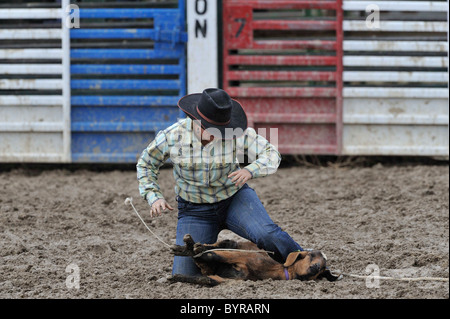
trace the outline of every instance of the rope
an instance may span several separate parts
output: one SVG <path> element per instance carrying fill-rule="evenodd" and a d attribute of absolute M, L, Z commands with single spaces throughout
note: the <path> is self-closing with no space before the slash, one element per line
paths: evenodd
<path fill-rule="evenodd" d="M 250 250 L 232 249 L 221 248 L 217 248 L 215 249 L 207 250 L 200 253 L 194 256 L 195 257 L 199 257 L 203 255 L 204 254 L 215 251 L 229 251 L 237 252 L 256 253 L 262 253 L 273 254 L 275 253 L 271 251 L 257 250 Z"/>
<path fill-rule="evenodd" d="M 171 248 L 171 246 L 165 242 L 160 238 L 150 229 L 142 218 L 134 206 L 132 202 L 132 198 L 127 198 L 125 201 L 125 205 L 131 205 L 134 210 L 136 214 L 144 225 L 148 230 L 151 233 L 162 243 L 168 247 L 170 250 Z"/>
<path fill-rule="evenodd" d="M 395 277 L 375 276 L 364 276 L 352 274 L 344 273 L 341 275 L 346 276 L 361 279 L 367 279 L 367 278 L 384 280 L 401 281 L 434 281 L 449 282 L 449 278 L 429 277 L 419 277 L 413 278 L 407 277 L 401 278 Z"/>
<path fill-rule="evenodd" d="M 132 202 L 132 198 L 131 197 L 126 199 L 124 203 L 126 204 L 124 205 L 131 205 L 134 210 L 134 211 L 144 225 L 151 234 L 156 237 L 159 241 L 165 245 L 166 245 L 170 250 L 172 246 L 163 241 L 162 239 L 158 237 L 158 235 L 153 232 L 147 225 L 138 212 L 134 206 Z M 270 251 L 256 250 L 249 250 L 229 249 L 211 249 L 213 250 L 208 250 L 201 253 L 196 256 L 200 256 L 205 253 L 213 251 L 237 251 L 241 252 L 258 253 L 264 253 L 273 254 L 275 253 Z"/>

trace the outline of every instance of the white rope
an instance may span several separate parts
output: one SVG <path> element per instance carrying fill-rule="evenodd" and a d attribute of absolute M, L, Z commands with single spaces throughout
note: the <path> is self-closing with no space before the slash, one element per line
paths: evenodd
<path fill-rule="evenodd" d="M 273 254 L 275 253 L 271 251 L 257 250 L 247 250 L 235 249 L 218 248 L 214 249 L 206 250 L 194 256 L 195 257 L 199 257 L 207 253 L 217 251 L 229 251 L 237 252 L 256 253 Z"/>
<path fill-rule="evenodd" d="M 137 215 L 141 221 L 151 234 L 153 234 L 156 238 L 170 249 L 173 247 L 165 242 L 154 233 L 147 225 L 138 212 L 134 206 L 132 202 L 132 197 L 129 198 L 126 198 L 125 202 L 125 205 L 131 205 Z M 229 249 L 211 249 L 213 250 L 208 250 L 201 253 L 196 256 L 200 256 L 205 253 L 213 251 L 237 251 L 241 252 L 258 253 L 264 253 L 273 254 L 275 253 L 270 251 L 256 250 L 249 250 Z"/>
<path fill-rule="evenodd" d="M 374 276 L 366 276 L 351 274 L 346 273 L 342 273 L 343 276 L 346 276 L 361 279 L 368 279 L 366 278 L 375 279 L 385 280 L 400 281 L 434 281 L 449 282 L 449 278 L 429 277 L 415 277 L 417 278 L 405 277 L 401 278 L 397 277 Z"/>
<path fill-rule="evenodd" d="M 132 202 L 132 198 L 127 198 L 124 203 L 126 204 L 124 205 L 131 205 L 135 212 L 138 217 L 148 230 L 151 233 L 162 243 L 168 247 L 170 250 L 171 248 L 171 246 L 165 242 L 154 233 L 147 225 L 138 212 L 134 206 Z"/>

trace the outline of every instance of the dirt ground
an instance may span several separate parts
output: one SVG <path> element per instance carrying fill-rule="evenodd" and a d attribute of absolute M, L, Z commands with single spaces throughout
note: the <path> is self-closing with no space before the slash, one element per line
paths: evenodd
<path fill-rule="evenodd" d="M 94 171 L 86 169 L 47 169 L 14 167 L 0 172 L 0 298 L 158 298 L 171 299 L 194 298 L 256 298 L 260 299 L 323 298 L 449 298 L 449 282 L 418 282 L 380 281 L 378 288 L 367 285 L 365 280 L 347 277 L 338 282 L 331 283 L 324 280 L 317 282 L 286 281 L 234 282 L 211 288 L 181 283 L 170 284 L 166 278 L 171 273 L 172 257 L 168 249 L 148 232 L 129 206 L 124 206 L 124 200 L 131 196 L 136 207 L 154 231 L 167 243 L 174 243 L 177 218 L 176 212 L 166 214 L 161 218 L 150 220 L 148 206 L 139 196 L 135 171 L 131 169 Z M 366 275 L 366 266 L 376 264 L 382 276 L 409 277 L 449 277 L 449 169 L 448 165 L 392 165 L 380 164 L 348 168 L 299 166 L 280 169 L 275 175 L 249 182 L 259 195 L 272 218 L 303 247 L 321 249 L 328 257 L 329 267 L 336 272 Z M 168 168 L 161 171 L 160 184 L 170 204 L 175 205 L 172 170 Z M 66 285 L 66 279 L 74 274 L 74 269 L 80 273 L 79 289 Z M 231 232 L 223 231 L 219 238 L 236 238 Z"/>

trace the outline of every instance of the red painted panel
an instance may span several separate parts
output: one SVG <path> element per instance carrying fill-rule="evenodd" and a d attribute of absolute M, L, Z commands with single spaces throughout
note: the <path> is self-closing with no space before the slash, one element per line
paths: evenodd
<path fill-rule="evenodd" d="M 243 106 L 247 113 L 277 113 L 284 114 L 282 113 L 291 114 L 336 114 L 336 103 L 335 98 L 281 98 L 258 98 L 236 98 Z"/>
<path fill-rule="evenodd" d="M 238 100 L 242 105 L 247 114 L 250 126 L 252 126 L 256 123 L 265 123 L 269 122 L 278 123 L 335 123 L 337 114 L 336 111 L 335 98 L 239 98 Z"/>
<path fill-rule="evenodd" d="M 291 1 L 275 0 L 258 0 L 254 1 L 232 0 L 228 0 L 227 5 L 240 5 L 244 2 L 249 6 L 256 9 L 325 9 L 332 10 L 336 9 L 336 1 L 321 1 L 323 0 L 316 1 L 312 0 L 308 1 L 299 1 L 295 0 Z"/>
<path fill-rule="evenodd" d="M 318 49 L 334 51 L 337 47 L 336 41 L 318 40 L 260 40 L 256 40 L 250 44 L 252 49 L 265 49 L 270 50 L 293 49 Z"/>
<path fill-rule="evenodd" d="M 336 72 L 305 71 L 303 72 L 299 71 L 229 71 L 228 74 L 228 80 L 251 80 L 268 81 L 272 80 L 287 81 L 336 81 Z"/>
<path fill-rule="evenodd" d="M 304 87 L 300 88 L 284 87 L 264 87 L 254 88 L 247 87 L 240 87 L 238 88 L 234 87 L 232 88 L 228 88 L 227 91 L 231 96 L 236 97 L 329 97 L 336 96 L 336 88 L 324 88 Z"/>
<path fill-rule="evenodd" d="M 336 119 L 336 115 L 332 114 L 299 114 L 277 113 L 270 112 L 266 113 L 247 113 L 250 122 L 257 123 L 271 122 L 278 123 L 335 123 Z"/>
<path fill-rule="evenodd" d="M 336 154 L 337 148 L 335 124 L 289 124 L 267 123 L 258 123 L 254 126 L 258 133 L 264 136 L 271 142 L 275 144 L 274 137 L 276 136 L 271 136 L 271 129 L 275 128 L 278 129 L 278 144 L 277 146 L 280 152 L 286 154 L 317 154 L 317 153 L 325 155 L 332 154 Z"/>
<path fill-rule="evenodd" d="M 267 20 L 260 21 L 253 21 L 253 29 L 256 30 L 336 30 L 336 21 L 330 21 L 326 20 L 322 21 L 313 21 L 307 20 L 293 21 L 295 20 L 289 21 Z"/>
<path fill-rule="evenodd" d="M 224 0 L 223 17 L 224 30 L 223 61 L 223 87 L 245 107 L 249 120 L 249 124 L 257 129 L 278 129 L 278 147 L 281 153 L 289 154 L 340 154 L 342 131 L 342 0 L 334 1 L 302 1 L 252 0 L 248 1 Z M 325 12 L 323 18 L 304 18 L 300 15 L 294 19 L 283 19 L 278 12 L 289 10 L 315 9 L 334 10 Z M 318 33 L 318 38 L 312 40 L 308 33 L 301 30 L 314 31 L 327 31 L 327 33 Z M 257 39 L 254 38 L 254 30 L 260 30 Z M 330 31 L 335 33 L 335 39 L 330 38 Z"/>
<path fill-rule="evenodd" d="M 236 8 L 230 7 L 225 5 L 223 10 L 224 20 L 223 26 L 224 36 L 224 40 L 227 44 L 227 48 L 231 49 L 234 48 L 250 48 L 253 41 L 253 32 L 252 23 L 253 11 L 252 7 L 240 4 L 240 6 Z"/>
<path fill-rule="evenodd" d="M 284 56 L 254 55 L 250 56 L 244 55 L 241 56 L 235 55 L 233 56 L 228 56 L 225 61 L 225 62 L 229 64 L 252 65 L 274 65 L 301 66 L 309 66 L 313 65 L 318 66 L 325 66 L 336 65 L 336 57 L 332 56 L 308 56 L 304 55 L 296 56 Z"/>

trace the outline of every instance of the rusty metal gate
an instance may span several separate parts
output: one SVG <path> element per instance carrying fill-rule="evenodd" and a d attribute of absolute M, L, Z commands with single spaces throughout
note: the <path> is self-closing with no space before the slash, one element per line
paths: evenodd
<path fill-rule="evenodd" d="M 247 1 L 223 0 L 223 86 L 231 95 L 242 103 L 249 117 L 249 124 L 263 135 L 274 127 L 278 129 L 278 147 L 281 153 L 298 154 L 339 154 L 341 150 L 342 118 L 342 1 L 269 1 L 259 0 Z"/>

